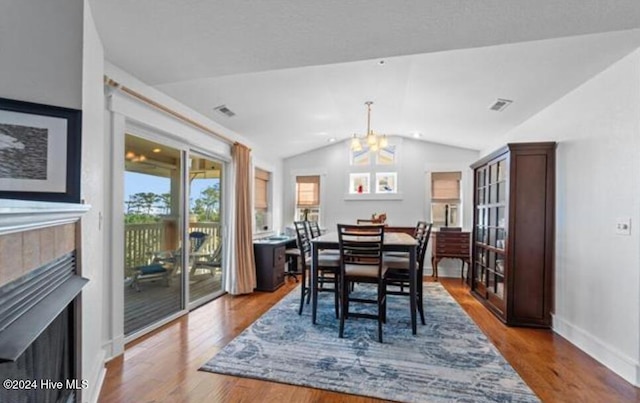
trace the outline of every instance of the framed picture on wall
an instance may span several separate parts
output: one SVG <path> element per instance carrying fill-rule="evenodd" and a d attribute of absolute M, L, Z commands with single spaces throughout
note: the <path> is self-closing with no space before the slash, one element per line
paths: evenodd
<path fill-rule="evenodd" d="M 350 178 L 349 191 L 350 194 L 370 194 L 370 173 L 351 173 L 349 177 Z"/>
<path fill-rule="evenodd" d="M 0 98 L 0 198 L 80 203 L 81 128 L 81 111 L 67 108 Z"/>
<path fill-rule="evenodd" d="M 376 182 L 375 193 L 397 193 L 397 172 L 377 172 L 376 175 Z"/>

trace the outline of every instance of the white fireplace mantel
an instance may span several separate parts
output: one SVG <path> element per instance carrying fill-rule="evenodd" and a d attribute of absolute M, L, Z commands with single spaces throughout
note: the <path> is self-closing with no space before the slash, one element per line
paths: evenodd
<path fill-rule="evenodd" d="M 0 199 L 0 235 L 25 231 L 71 223 L 79 220 L 83 214 L 90 210 L 91 206 L 86 204 L 42 202 L 20 200 Z"/>

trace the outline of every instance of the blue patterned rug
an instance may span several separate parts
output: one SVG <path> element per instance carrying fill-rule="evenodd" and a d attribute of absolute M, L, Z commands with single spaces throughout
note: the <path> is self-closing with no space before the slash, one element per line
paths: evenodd
<path fill-rule="evenodd" d="M 384 344 L 377 343 L 377 324 L 375 320 L 349 319 L 345 322 L 345 338 L 338 338 L 338 322 L 335 318 L 332 295 L 323 293 L 319 297 L 318 325 L 311 325 L 310 306 L 306 305 L 302 316 L 298 316 L 299 288 L 295 289 L 221 350 L 200 369 L 204 371 L 259 379 L 403 402 L 539 402 L 535 395 L 462 309 L 439 283 L 425 283 L 425 312 L 427 325 L 418 324 L 418 336 L 411 335 L 408 298 L 400 296 L 388 296 L 387 322 L 384 326 Z M 364 294 L 372 292 L 365 286 L 357 286 L 356 291 Z"/>

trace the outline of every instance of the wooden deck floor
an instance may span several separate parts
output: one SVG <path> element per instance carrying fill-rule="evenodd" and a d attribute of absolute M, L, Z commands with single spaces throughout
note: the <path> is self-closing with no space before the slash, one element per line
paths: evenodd
<path fill-rule="evenodd" d="M 197 371 L 199 367 L 297 285 L 289 278 L 285 286 L 272 293 L 256 293 L 246 296 L 224 296 L 166 325 L 154 332 L 127 345 L 125 354 L 108 363 L 106 377 L 100 396 L 100 402 L 318 402 L 336 401 L 353 403 L 380 402 L 379 400 L 330 392 L 315 389 Z M 473 297 L 459 279 L 440 278 L 441 282 L 495 345 L 535 393 L 545 402 L 640 402 L 640 389 L 634 387 L 561 337 L 548 330 L 505 327 Z"/>
<path fill-rule="evenodd" d="M 174 278 L 169 283 L 168 288 L 164 280 L 146 281 L 139 284 L 139 291 L 129 286 L 125 287 L 125 320 L 124 327 L 126 336 L 172 314 L 179 311 L 181 307 L 181 292 L 180 281 Z M 190 296 L 192 301 L 221 290 L 221 273 L 216 271 L 216 275 L 202 274 L 192 277 L 190 281 Z"/>

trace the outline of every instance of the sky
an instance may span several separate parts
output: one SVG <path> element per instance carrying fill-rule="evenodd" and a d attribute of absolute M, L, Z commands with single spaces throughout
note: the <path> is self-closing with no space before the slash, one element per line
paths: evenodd
<path fill-rule="evenodd" d="M 137 193 L 148 192 L 155 193 L 159 195 L 170 192 L 170 180 L 169 178 L 143 174 L 132 172 L 125 172 L 124 191 L 124 201 L 129 200 L 130 196 Z M 205 188 L 211 186 L 215 183 L 219 182 L 219 179 L 196 179 L 191 182 L 191 206 Z"/>

